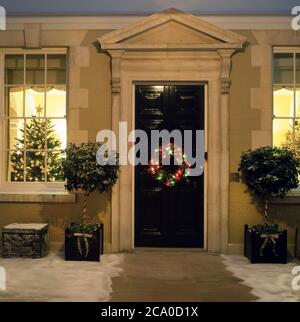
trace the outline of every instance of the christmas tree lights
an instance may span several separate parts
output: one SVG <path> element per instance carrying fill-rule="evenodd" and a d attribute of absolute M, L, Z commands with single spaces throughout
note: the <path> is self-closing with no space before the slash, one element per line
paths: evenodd
<path fill-rule="evenodd" d="M 22 137 L 16 139 L 15 151 L 11 155 L 11 165 L 12 169 L 11 174 L 11 180 L 17 182 L 24 181 L 24 169 L 25 171 L 26 181 L 35 182 L 45 181 L 47 176 L 47 181 L 53 182 L 63 180 L 61 160 L 61 153 L 59 150 L 61 146 L 61 142 L 57 138 L 51 121 L 40 117 L 42 109 L 39 105 L 36 109 L 38 117 L 33 117 L 29 122 L 25 124 L 25 128 L 21 129 Z M 24 163 L 26 159 L 26 165 Z"/>
<path fill-rule="evenodd" d="M 175 147 L 174 144 L 168 144 L 168 145 L 155 150 L 153 159 L 150 160 L 148 168 L 147 167 L 146 172 L 150 174 L 153 179 L 164 185 L 168 187 L 173 187 L 180 182 L 187 181 L 189 176 L 190 172 L 189 170 L 191 166 L 186 162 L 186 156 L 180 147 Z M 168 171 L 164 166 L 160 164 L 160 159 L 163 160 L 167 158 L 173 159 L 173 160 L 176 165 L 176 171 Z"/>

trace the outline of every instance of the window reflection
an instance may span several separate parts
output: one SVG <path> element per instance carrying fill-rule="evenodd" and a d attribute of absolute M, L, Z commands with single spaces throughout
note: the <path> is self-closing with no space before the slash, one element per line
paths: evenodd
<path fill-rule="evenodd" d="M 23 85 L 24 83 L 24 55 L 6 55 L 5 58 L 5 84 L 10 85 Z"/>
<path fill-rule="evenodd" d="M 285 53 L 281 54 L 275 54 L 273 64 L 274 62 L 274 83 L 277 84 L 293 84 L 294 81 L 293 76 L 294 62 L 294 58 L 293 53 Z"/>
<path fill-rule="evenodd" d="M 294 91 L 292 87 L 288 87 L 276 86 L 274 87 L 273 96 L 274 116 L 277 117 L 293 117 L 294 113 Z"/>
<path fill-rule="evenodd" d="M 274 114 L 273 123 L 273 144 L 276 146 L 281 146 L 290 148 L 300 152 L 300 86 L 296 84 L 300 81 L 300 54 L 295 51 L 290 53 L 279 53 L 274 55 L 273 90 L 273 110 Z"/>

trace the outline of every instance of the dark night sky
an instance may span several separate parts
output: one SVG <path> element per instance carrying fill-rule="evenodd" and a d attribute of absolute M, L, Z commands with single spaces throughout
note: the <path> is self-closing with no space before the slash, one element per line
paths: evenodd
<path fill-rule="evenodd" d="M 300 0 L 0 0 L 0 5 L 6 9 L 8 15 L 32 15 L 36 14 L 53 15 L 86 15 L 109 14 L 146 14 L 163 10 L 170 7 L 174 7 L 181 10 L 199 14 L 278 14 L 284 14 L 288 15 L 293 7 L 300 4 Z"/>

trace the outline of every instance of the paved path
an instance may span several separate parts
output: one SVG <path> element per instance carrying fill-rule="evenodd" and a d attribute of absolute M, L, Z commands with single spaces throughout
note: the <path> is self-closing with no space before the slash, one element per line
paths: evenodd
<path fill-rule="evenodd" d="M 106 301 L 122 301 L 135 302 L 139 301 L 152 302 L 173 301 L 177 302 L 234 301 L 300 301 L 300 291 L 293 291 L 291 285 L 294 276 L 291 272 L 294 266 L 300 263 L 292 262 L 286 265 L 276 264 L 250 264 L 248 260 L 242 256 L 222 256 L 205 253 L 186 251 L 139 251 L 129 254 L 107 254 L 101 257 L 101 262 L 66 262 L 63 257 L 53 253 L 42 259 L 30 259 L 14 258 L 10 259 L 0 258 L 0 266 L 6 269 L 6 290 L 1 290 L 1 273 L 0 277 L 0 301 L 93 301 L 97 302 Z"/>
<path fill-rule="evenodd" d="M 205 253 L 191 252 L 168 252 L 146 251 L 137 251 L 137 252 L 125 255 L 125 259 L 121 266 L 123 273 L 119 276 L 112 279 L 112 301 L 132 301 L 136 302 L 141 301 L 149 302 L 154 301 L 193 301 L 197 302 L 210 301 L 253 301 L 257 298 L 250 294 L 251 289 L 240 284 L 241 280 L 234 277 L 225 267 L 220 256 Z"/>

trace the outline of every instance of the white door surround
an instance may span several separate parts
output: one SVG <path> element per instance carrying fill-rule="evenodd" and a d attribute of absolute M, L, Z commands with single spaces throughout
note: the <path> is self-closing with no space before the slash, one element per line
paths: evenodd
<path fill-rule="evenodd" d="M 228 239 L 228 200 L 229 178 L 229 152 L 228 117 L 229 113 L 228 98 L 230 86 L 230 80 L 231 58 L 235 51 L 242 49 L 245 42 L 245 38 L 175 9 L 169 9 L 160 13 L 152 15 L 127 27 L 108 33 L 98 39 L 102 49 L 108 52 L 111 57 L 112 69 L 112 130 L 118 135 L 119 121 L 127 122 L 129 131 L 134 130 L 134 97 L 133 84 L 143 82 L 176 82 L 207 83 L 207 149 L 208 153 L 206 202 L 207 214 L 207 251 L 227 253 Z M 133 177 L 134 169 L 131 165 L 121 166 L 120 178 L 112 194 L 112 252 L 132 250 L 134 237 L 133 231 L 134 205 Z"/>

